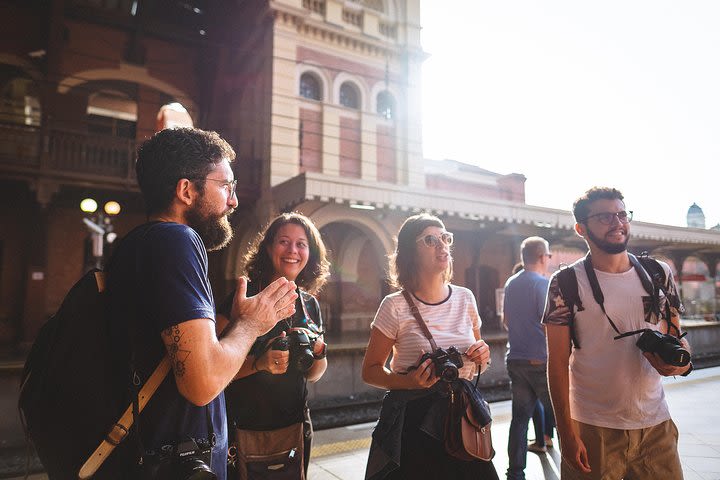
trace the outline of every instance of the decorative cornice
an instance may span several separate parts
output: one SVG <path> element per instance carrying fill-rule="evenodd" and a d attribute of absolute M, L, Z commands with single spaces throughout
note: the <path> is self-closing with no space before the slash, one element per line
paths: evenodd
<path fill-rule="evenodd" d="M 381 209 L 411 212 L 427 211 L 442 216 L 472 220 L 514 224 L 523 224 L 572 231 L 575 223 L 572 212 L 497 199 L 486 199 L 457 194 L 453 192 L 426 190 L 397 185 L 336 177 L 312 172 L 306 172 L 272 188 L 273 196 L 279 209 L 292 208 L 305 202 L 312 201 L 351 205 L 366 205 Z M 632 238 L 705 246 L 720 247 L 720 232 L 635 221 L 632 225 Z"/>
<path fill-rule="evenodd" d="M 390 38 L 386 41 L 375 39 L 360 32 L 345 31 L 341 26 L 328 23 L 312 17 L 310 12 L 304 9 L 299 9 L 270 0 L 269 5 L 270 12 L 274 19 L 295 28 L 298 33 L 320 39 L 327 44 L 333 44 L 345 48 L 349 48 L 367 54 L 383 57 L 399 55 L 406 51 L 408 47 L 400 44 L 395 40 Z M 416 49 L 412 51 L 417 55 Z"/>

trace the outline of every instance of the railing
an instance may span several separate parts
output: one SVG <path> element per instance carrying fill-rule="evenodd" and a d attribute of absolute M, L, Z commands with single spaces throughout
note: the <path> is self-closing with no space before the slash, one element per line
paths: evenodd
<path fill-rule="evenodd" d="M 310 10 L 312 12 L 317 13 L 324 16 L 326 9 L 326 2 L 323 0 L 303 0 L 303 7 Z"/>
<path fill-rule="evenodd" d="M 8 124 L 0 124 L 0 163 L 6 163 L 21 166 L 32 166 L 34 167 L 39 165 L 40 140 L 39 128 L 37 127 Z"/>
<path fill-rule="evenodd" d="M 0 163 L 6 171 L 14 171 L 27 174 L 29 169 L 37 171 L 38 175 L 56 176 L 60 174 L 72 173 L 70 183 L 73 177 L 78 181 L 103 180 L 112 183 L 126 184 L 134 178 L 134 165 L 136 144 L 134 140 L 102 135 L 66 131 L 8 124 L 0 124 Z"/>
<path fill-rule="evenodd" d="M 135 140 L 100 135 L 54 131 L 49 131 L 47 149 L 49 167 L 54 170 L 125 179 L 134 174 Z"/>
<path fill-rule="evenodd" d="M 0 123 L 0 170 L 7 172 L 16 173 L 24 176 L 62 178 L 62 183 L 73 184 L 92 182 L 100 182 L 109 187 L 113 185 L 124 189 L 135 184 L 135 172 L 136 144 L 134 140 L 102 135 L 51 129 L 43 130 L 39 128 Z M 238 174 L 237 196 L 243 201 L 253 201 L 258 198 L 260 189 L 260 158 L 237 160 L 243 165 Z"/>
<path fill-rule="evenodd" d="M 382 35 L 389 38 L 396 39 L 397 37 L 397 27 L 395 24 L 391 24 L 383 22 L 379 22 L 379 30 Z"/>
<path fill-rule="evenodd" d="M 342 17 L 343 21 L 349 24 L 362 28 L 363 26 L 363 14 L 362 10 L 358 11 L 359 10 L 342 9 Z"/>

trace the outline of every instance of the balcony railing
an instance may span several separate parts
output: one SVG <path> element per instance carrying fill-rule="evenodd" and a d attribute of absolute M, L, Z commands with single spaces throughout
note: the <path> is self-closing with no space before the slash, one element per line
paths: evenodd
<path fill-rule="evenodd" d="M 103 176 L 120 179 L 128 179 L 134 177 L 134 166 L 136 144 L 134 140 L 90 134 L 50 131 L 47 142 L 48 165 L 53 170 L 91 175 Z"/>
<path fill-rule="evenodd" d="M 130 139 L 84 133 L 7 124 L 0 124 L 0 165 L 4 171 L 66 178 L 72 184 L 74 179 L 79 182 L 95 181 L 126 186 L 130 182 L 134 182 L 134 166 L 136 142 Z"/>
<path fill-rule="evenodd" d="M 136 141 L 112 136 L 8 124 L 0 123 L 0 174 L 9 173 L 16 176 L 34 178 L 42 177 L 53 179 L 63 184 L 102 184 L 106 187 L 124 189 L 136 187 L 135 176 Z M 253 201 L 258 198 L 260 181 L 260 159 L 237 160 L 243 163 L 243 168 L 238 173 L 237 195 L 243 201 Z"/>

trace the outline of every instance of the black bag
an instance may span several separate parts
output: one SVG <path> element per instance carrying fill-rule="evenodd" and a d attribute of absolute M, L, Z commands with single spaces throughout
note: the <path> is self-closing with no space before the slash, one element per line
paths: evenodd
<path fill-rule="evenodd" d="M 27 436 L 31 439 L 42 463 L 51 479 L 77 479 L 80 466 L 85 462 L 123 411 L 127 397 L 127 382 L 112 361 L 104 295 L 103 273 L 93 269 L 84 275 L 71 289 L 64 299 L 60 308 L 41 329 L 30 351 L 24 366 L 18 405 Z"/>

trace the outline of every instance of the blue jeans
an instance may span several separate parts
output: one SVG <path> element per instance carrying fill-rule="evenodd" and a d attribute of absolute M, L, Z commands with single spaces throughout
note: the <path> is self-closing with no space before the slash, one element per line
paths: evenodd
<path fill-rule="evenodd" d="M 552 412 L 547 382 L 547 364 L 533 365 L 525 360 L 508 360 L 507 368 L 511 383 L 512 405 L 512 414 L 508 442 L 508 451 L 509 467 L 507 473 L 507 480 L 525 480 L 524 470 L 526 466 L 527 448 L 527 435 L 529 420 L 534 412 L 537 399 L 543 403 L 543 407 Z"/>

